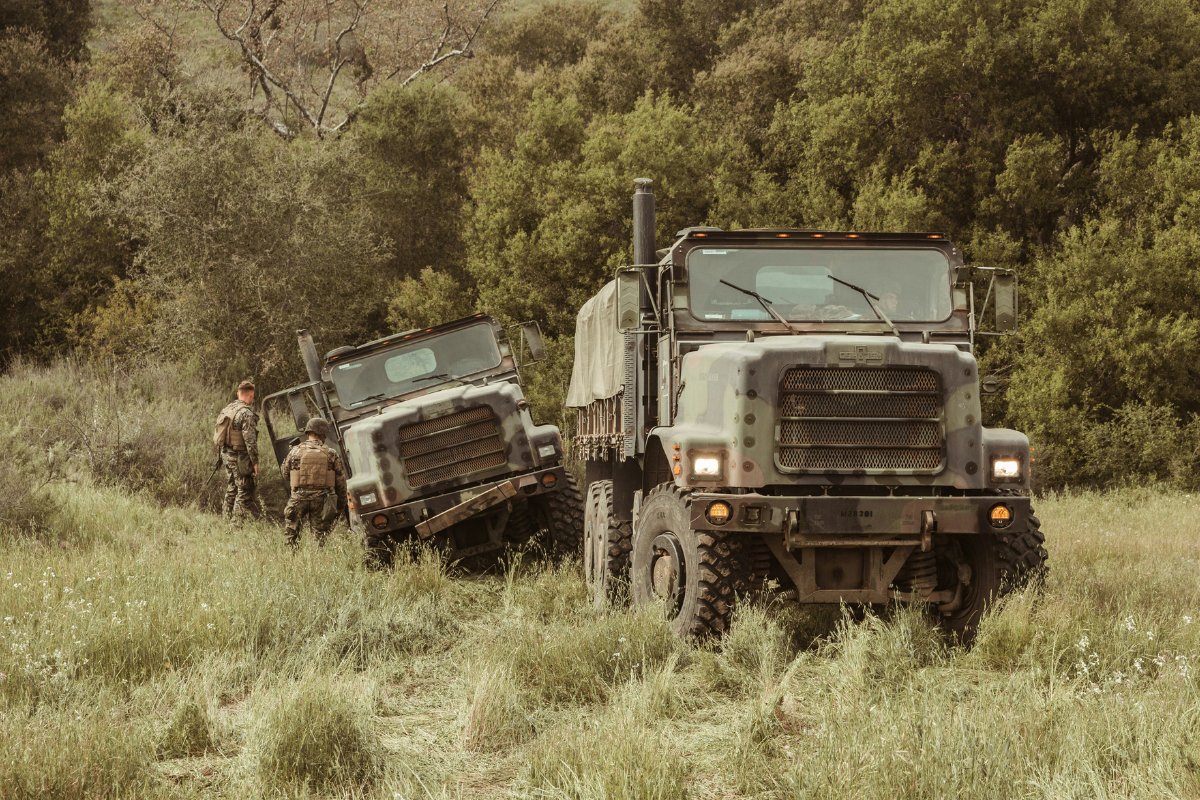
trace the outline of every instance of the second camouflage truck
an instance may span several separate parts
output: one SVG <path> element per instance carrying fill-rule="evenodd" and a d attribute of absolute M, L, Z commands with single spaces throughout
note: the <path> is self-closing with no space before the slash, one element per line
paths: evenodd
<path fill-rule="evenodd" d="M 994 379 L 980 380 L 973 350 L 979 331 L 972 278 L 996 313 L 993 336 L 1012 332 L 1016 323 L 1016 279 L 1011 272 L 966 267 L 960 252 L 943 234 L 689 228 L 679 232 L 669 248 L 655 252 L 653 195 L 646 179 L 634 191 L 634 264 L 583 306 L 577 322 L 576 359 L 567 405 L 578 408 L 578 448 L 587 465 L 584 564 L 595 603 L 605 603 L 617 578 L 627 576 L 634 602 L 665 601 L 678 634 L 719 634 L 728 627 L 733 599 L 774 579 L 804 603 L 884 604 L 893 601 L 930 603 L 961 638 L 970 641 L 988 604 L 1043 571 L 1047 551 L 1028 497 L 1030 450 L 1026 435 L 981 425 L 980 391 L 995 391 Z"/>
<path fill-rule="evenodd" d="M 527 349 L 535 362 L 545 356 L 536 323 L 521 325 L 516 355 L 498 321 L 482 314 L 426 329 L 409 331 L 357 346 L 334 349 L 321 361 L 307 331 L 297 333 L 310 381 L 265 398 L 263 408 L 277 458 L 281 464 L 310 417 L 317 414 L 330 423 L 331 434 L 326 443 L 341 455 L 346 468 L 350 522 L 374 557 L 389 563 L 395 544 L 406 539 L 432 542 L 454 560 L 534 543 L 556 555 L 576 552 L 582 539 L 582 501 L 571 473 L 565 469 L 562 439 L 556 426 L 534 424 L 520 383 L 519 360 Z"/>

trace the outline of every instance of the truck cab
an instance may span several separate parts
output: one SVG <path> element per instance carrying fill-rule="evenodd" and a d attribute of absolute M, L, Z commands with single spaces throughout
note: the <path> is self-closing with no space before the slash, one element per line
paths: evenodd
<path fill-rule="evenodd" d="M 526 544 L 541 532 L 546 550 L 569 551 L 582 539 L 581 502 L 572 476 L 564 467 L 562 436 L 554 425 L 535 425 L 521 387 L 519 359 L 528 349 L 533 361 L 545 356 L 536 323 L 521 326 L 517 355 L 499 321 L 481 314 L 425 329 L 403 332 L 358 346 L 336 348 L 319 361 L 311 338 L 304 330 L 297 334 L 310 380 L 265 398 L 265 418 L 280 465 L 311 415 L 320 415 L 332 425 L 329 445 L 341 454 L 346 471 L 349 515 L 352 528 L 362 534 L 368 552 L 387 563 L 395 546 L 404 540 L 431 541 L 453 560 L 499 550 L 510 544 Z"/>
<path fill-rule="evenodd" d="M 644 182 L 635 194 L 635 261 L 581 310 L 576 346 L 595 352 L 595 339 L 610 338 L 623 357 L 617 366 L 578 358 L 568 403 L 580 409 L 580 452 L 590 460 L 585 567 L 597 604 L 610 590 L 612 576 L 627 575 L 635 602 L 666 601 L 681 634 L 718 634 L 727 626 L 732 598 L 773 579 L 792 589 L 800 602 L 883 604 L 891 601 L 931 603 L 960 637 L 971 638 L 988 603 L 1044 568 L 1043 538 L 1029 502 L 1029 442 L 1021 432 L 983 427 L 979 394 L 992 384 L 981 382 L 973 347 L 981 336 L 1011 334 L 1016 324 L 1016 276 L 1011 272 L 966 266 L 958 248 L 942 233 L 880 233 L 776 228 L 751 230 L 684 229 L 665 250 L 653 251 L 653 196 Z M 983 305 L 995 308 L 995 323 L 983 331 L 974 306 L 976 289 L 985 287 Z M 595 396 L 615 388 L 613 399 Z"/>

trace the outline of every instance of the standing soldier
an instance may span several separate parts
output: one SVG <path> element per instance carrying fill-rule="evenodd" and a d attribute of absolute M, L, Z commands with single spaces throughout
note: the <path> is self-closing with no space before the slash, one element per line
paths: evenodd
<path fill-rule="evenodd" d="M 256 494 L 256 483 L 258 467 L 257 430 L 258 417 L 252 407 L 255 393 L 254 383 L 244 381 L 238 385 L 236 400 L 225 407 L 219 414 L 214 435 L 214 442 L 220 449 L 220 459 L 227 473 L 227 489 L 224 497 L 223 512 L 226 517 L 240 520 L 248 513 L 258 516 L 262 513 Z"/>
<path fill-rule="evenodd" d="M 286 538 L 288 545 L 295 547 L 299 545 L 301 527 L 305 518 L 309 519 L 313 533 L 319 545 L 323 545 L 326 537 L 342 507 L 346 492 L 345 476 L 338 456 L 323 444 L 329 432 L 328 422 L 320 417 L 312 417 L 304 428 L 308 438 L 294 446 L 290 451 L 284 464 L 284 472 L 290 479 L 291 494 L 284 513 Z"/>

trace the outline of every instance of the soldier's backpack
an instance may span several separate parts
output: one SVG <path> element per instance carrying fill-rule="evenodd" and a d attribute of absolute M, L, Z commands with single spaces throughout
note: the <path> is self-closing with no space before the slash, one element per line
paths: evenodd
<path fill-rule="evenodd" d="M 242 431 L 233 427 L 232 423 L 239 408 L 239 403 L 231 403 L 224 408 L 217 417 L 213 437 L 213 444 L 218 447 L 228 446 L 237 451 L 244 451 L 246 447 Z"/>

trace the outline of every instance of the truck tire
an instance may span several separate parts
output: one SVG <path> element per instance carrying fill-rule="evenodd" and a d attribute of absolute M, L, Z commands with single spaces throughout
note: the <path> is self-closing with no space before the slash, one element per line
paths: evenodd
<path fill-rule="evenodd" d="M 364 547 L 366 552 L 367 562 L 370 566 L 377 568 L 387 568 L 393 564 L 395 546 L 388 533 L 368 532 L 364 535 Z"/>
<path fill-rule="evenodd" d="M 630 523 L 617 521 L 613 515 L 613 482 L 609 480 L 594 481 L 589 488 L 584 523 L 584 574 L 595 609 L 600 612 L 613 597 L 616 581 L 627 578 L 632 532 Z"/>
<path fill-rule="evenodd" d="M 673 630 L 680 636 L 704 637 L 721 635 L 728 629 L 737 590 L 747 584 L 748 571 L 742 557 L 743 540 L 737 534 L 720 530 L 695 530 L 691 528 L 690 497 L 672 483 L 664 483 L 653 489 L 642 504 L 637 526 L 633 532 L 630 575 L 633 602 L 642 605 L 665 600 Z"/>
<path fill-rule="evenodd" d="M 535 522 L 547 535 L 544 541 L 548 552 L 556 561 L 581 554 L 584 537 L 584 504 L 573 474 L 566 472 L 566 485 L 555 491 L 530 498 L 529 502 Z"/>
<path fill-rule="evenodd" d="M 965 587 L 960 607 L 943 615 L 943 623 L 964 645 L 973 642 L 978 632 L 979 621 L 990 606 L 1002 597 L 1031 583 L 1042 579 L 1046 570 L 1047 556 L 1038 518 L 1030 516 L 1028 530 L 1023 532 L 997 532 L 990 534 L 960 536 L 958 540 L 972 574 L 971 582 Z"/>

